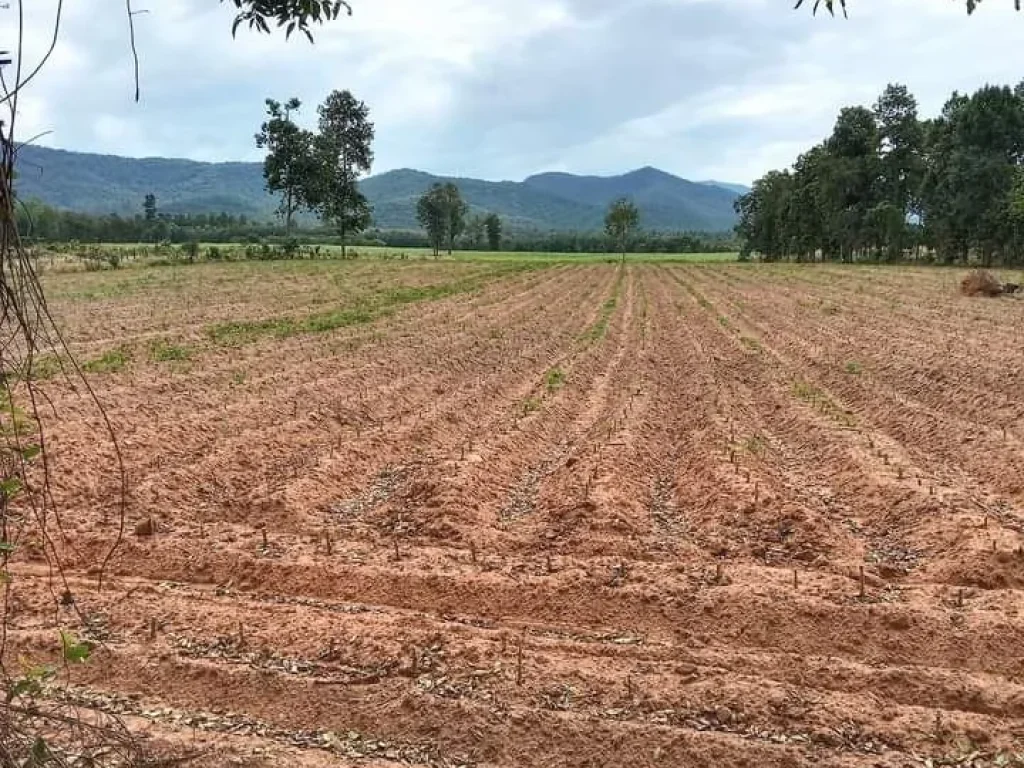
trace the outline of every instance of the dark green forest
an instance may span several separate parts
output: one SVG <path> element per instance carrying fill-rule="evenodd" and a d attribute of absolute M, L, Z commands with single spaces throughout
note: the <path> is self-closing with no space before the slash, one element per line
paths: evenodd
<path fill-rule="evenodd" d="M 969 95 L 953 92 L 937 117 L 921 120 L 915 98 L 903 85 L 889 85 L 872 107 L 857 106 L 841 109 L 830 137 L 800 155 L 791 169 L 770 172 L 755 182 L 752 191 L 736 200 L 743 259 L 755 254 L 764 260 L 815 260 L 899 262 L 909 260 L 950 264 L 1016 265 L 1024 262 L 1024 83 L 1016 87 L 986 86 Z"/>
<path fill-rule="evenodd" d="M 284 244 L 291 242 L 302 245 L 337 244 L 338 237 L 334 229 L 310 222 L 287 233 L 284 223 L 222 212 L 214 214 L 156 214 L 150 220 L 142 213 L 132 216 L 86 214 L 56 209 L 38 201 L 27 201 L 20 205 L 17 213 L 19 229 L 29 243 L 141 243 Z M 598 253 L 607 251 L 611 246 L 606 236 L 598 232 L 548 232 L 520 230 L 502 234 L 500 250 L 563 253 Z M 728 233 L 683 232 L 667 233 L 641 231 L 631 240 L 630 249 L 635 252 L 683 253 L 734 252 L 737 248 L 736 238 Z M 366 231 L 352 241 L 356 245 L 373 245 L 400 248 L 425 248 L 430 245 L 426 233 L 417 229 L 374 229 Z M 460 250 L 490 250 L 486 237 L 469 228 L 458 240 Z"/>

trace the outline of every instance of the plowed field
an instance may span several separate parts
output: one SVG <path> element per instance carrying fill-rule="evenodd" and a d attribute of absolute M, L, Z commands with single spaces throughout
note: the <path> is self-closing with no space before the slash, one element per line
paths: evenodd
<path fill-rule="evenodd" d="M 63 532 L 57 539 L 82 617 L 64 607 L 58 621 L 99 643 L 90 661 L 71 670 L 71 685 L 51 693 L 122 715 L 156 743 L 204 747 L 209 765 L 786 766 L 1010 765 L 1024 749 L 1024 300 L 962 298 L 954 271 L 796 266 L 611 264 L 322 263 L 302 265 L 228 265 L 53 277 L 52 300 L 122 441 L 129 489 L 125 538 L 97 592 L 94 567 L 118 527 L 115 473 L 89 402 L 56 378 L 44 383 L 55 409 L 47 424 Z M 18 568 L 10 653 L 42 656 L 54 645 L 47 570 L 28 546 Z"/>

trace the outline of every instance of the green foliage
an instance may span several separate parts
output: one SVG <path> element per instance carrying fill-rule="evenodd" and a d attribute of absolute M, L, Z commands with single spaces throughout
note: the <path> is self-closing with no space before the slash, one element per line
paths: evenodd
<path fill-rule="evenodd" d="M 318 132 L 312 139 L 313 171 L 306 188 L 305 198 L 324 220 L 335 227 L 341 237 L 343 254 L 348 236 L 361 232 L 371 224 L 372 207 L 358 185 L 359 176 L 370 171 L 373 160 L 372 144 L 375 133 L 374 124 L 369 121 L 369 110 L 365 103 L 356 100 L 349 90 L 332 92 L 318 108 L 319 119 Z"/>
<path fill-rule="evenodd" d="M 184 345 L 180 345 L 172 344 L 168 339 L 159 339 L 152 342 L 149 348 L 149 358 L 155 362 L 187 361 L 191 359 L 194 351 L 191 347 Z"/>
<path fill-rule="evenodd" d="M 158 209 L 156 196 L 152 193 L 147 193 L 144 198 L 143 208 L 145 221 L 151 223 L 156 221 Z"/>
<path fill-rule="evenodd" d="M 446 245 L 450 255 L 454 248 L 454 242 L 464 229 L 468 207 L 462 198 L 458 186 L 451 182 L 443 184 L 435 184 L 421 196 L 417 203 L 417 219 L 426 232 L 435 256 L 439 254 L 440 249 Z"/>
<path fill-rule="evenodd" d="M 20 676 L 14 678 L 7 691 L 5 698 L 8 704 L 19 697 L 34 698 L 43 694 L 43 686 L 54 678 L 57 672 L 56 668 L 51 665 L 34 665 L 26 668 Z"/>
<path fill-rule="evenodd" d="M 200 250 L 198 241 L 190 240 L 183 245 L 182 249 L 189 263 L 193 263 L 198 259 Z"/>
<path fill-rule="evenodd" d="M 257 147 L 268 151 L 263 166 L 263 174 L 268 192 L 280 194 L 279 213 L 285 221 L 286 230 L 291 231 L 295 213 L 308 205 L 311 186 L 316 170 L 313 152 L 313 134 L 298 127 L 292 118 L 292 113 L 298 111 L 301 105 L 299 99 L 293 97 L 284 105 L 272 99 L 266 99 L 268 117 L 255 137 Z"/>
<path fill-rule="evenodd" d="M 863 371 L 863 366 L 859 362 L 855 361 L 848 361 L 844 367 L 844 371 L 849 374 L 854 375 L 860 375 Z"/>
<path fill-rule="evenodd" d="M 621 290 L 623 276 L 623 272 L 620 268 L 613 290 L 612 296 L 607 299 L 603 304 L 598 319 L 587 331 L 582 334 L 581 339 L 585 341 L 596 341 L 601 339 L 605 336 L 610 319 L 617 305 Z"/>
<path fill-rule="evenodd" d="M 842 109 L 830 138 L 799 157 L 792 170 L 773 171 L 756 181 L 751 191 L 736 202 L 744 254 L 758 253 L 763 260 L 899 261 L 912 257 L 927 261 L 1016 264 L 1024 259 L 1024 107 L 1024 83 L 1016 88 L 986 86 L 969 96 L 953 93 L 938 118 L 920 122 L 915 100 L 903 85 L 889 85 L 871 110 L 859 107 Z"/>
<path fill-rule="evenodd" d="M 566 374 L 560 367 L 556 367 L 549 370 L 545 376 L 545 387 L 549 393 L 557 392 L 564 385 L 566 378 Z"/>
<path fill-rule="evenodd" d="M 423 301 L 432 301 L 475 290 L 487 279 L 534 267 L 530 265 L 515 264 L 451 283 L 423 286 L 389 287 L 361 299 L 352 306 L 308 315 L 303 317 L 278 317 L 252 321 L 233 321 L 211 325 L 206 328 L 206 335 L 213 343 L 226 346 L 236 346 L 257 341 L 264 338 L 285 338 L 301 334 L 322 333 L 345 327 L 372 322 L 406 305 Z"/>
<path fill-rule="evenodd" d="M 501 250 L 502 231 L 503 227 L 501 218 L 494 212 L 488 214 L 484 220 L 484 224 L 486 231 L 488 247 L 490 251 L 497 251 Z"/>
<path fill-rule="evenodd" d="M 611 203 L 605 217 L 605 233 L 610 237 L 621 252 L 624 262 L 628 239 L 637 228 L 639 224 L 639 212 L 636 206 L 629 200 L 625 198 L 621 198 Z"/>
<path fill-rule="evenodd" d="M 33 358 L 31 370 L 25 372 L 26 377 L 34 381 L 42 381 L 50 379 L 59 374 L 62 370 L 61 360 L 55 354 L 47 354 Z"/>
<path fill-rule="evenodd" d="M 88 660 L 92 651 L 92 645 L 87 642 L 82 642 L 77 639 L 74 634 L 61 630 L 60 635 L 62 650 L 62 655 L 65 662 L 70 663 L 82 663 Z"/>
<path fill-rule="evenodd" d="M 351 6 L 344 0 L 231 0 L 238 11 L 232 27 L 232 35 L 236 33 L 239 26 L 246 25 L 252 30 L 269 34 L 271 23 L 285 28 L 286 38 L 296 31 L 303 33 L 312 43 L 313 39 L 311 27 L 338 18 L 343 8 L 351 16 Z"/>
<path fill-rule="evenodd" d="M 463 245 L 469 249 L 480 250 L 484 247 L 486 229 L 485 226 L 485 218 L 480 215 L 472 215 L 466 219 L 463 237 Z"/>
<path fill-rule="evenodd" d="M 81 366 L 84 371 L 91 373 L 114 373 L 122 370 L 131 362 L 131 351 L 127 347 L 122 346 L 109 350 L 99 357 L 83 362 Z"/>
<path fill-rule="evenodd" d="M 534 397 L 530 397 L 523 401 L 522 410 L 524 416 L 539 411 L 541 407 L 541 403 L 540 400 Z"/>
<path fill-rule="evenodd" d="M 442 185 L 438 183 L 420 197 L 417 203 L 417 220 L 426 232 L 428 240 L 435 256 L 437 256 L 446 239 L 446 212 L 444 208 L 445 202 Z"/>

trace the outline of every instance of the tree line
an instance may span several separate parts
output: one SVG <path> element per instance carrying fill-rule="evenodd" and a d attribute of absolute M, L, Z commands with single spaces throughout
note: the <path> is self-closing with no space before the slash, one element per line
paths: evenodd
<path fill-rule="evenodd" d="M 830 136 L 798 157 L 791 169 L 766 173 L 735 205 L 739 220 L 736 230 L 742 242 L 741 257 L 757 254 L 764 260 L 919 261 L 1018 265 L 1024 262 L 1024 83 L 1014 87 L 989 85 L 967 95 L 954 92 L 935 118 L 919 119 L 917 101 L 904 85 L 890 84 L 871 108 L 860 106 L 842 108 Z"/>

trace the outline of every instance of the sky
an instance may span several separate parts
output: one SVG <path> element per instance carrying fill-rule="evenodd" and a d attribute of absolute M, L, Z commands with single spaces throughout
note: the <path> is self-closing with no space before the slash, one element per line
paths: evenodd
<path fill-rule="evenodd" d="M 936 113 L 952 90 L 969 91 L 985 83 L 1014 84 L 1024 77 L 1017 54 L 1024 39 L 1024 13 L 1013 13 L 1011 0 L 989 0 L 969 19 L 962 0 L 849 0 L 850 20 L 792 10 L 793 0 L 352 0 L 354 14 L 318 30 L 314 46 L 301 37 L 265 36 L 241 28 L 232 40 L 233 5 L 212 0 L 134 0 L 136 33 L 141 69 L 141 101 L 135 104 L 132 60 L 123 3 L 110 0 L 67 0 L 55 53 L 20 97 L 17 136 L 58 148 L 132 156 L 167 156 L 212 161 L 261 159 L 252 137 L 263 119 L 265 98 L 303 100 L 299 121 L 313 125 L 316 107 L 332 89 L 348 89 L 369 105 L 376 130 L 374 173 L 406 166 L 445 175 L 517 180 L 544 170 L 609 175 L 649 165 L 689 178 L 748 183 L 770 169 L 788 166 L 802 151 L 828 135 L 840 106 L 872 103 L 888 82 L 905 83 L 918 98 L 923 116 Z M 23 0 L 26 12 L 24 66 L 30 69 L 48 47 L 57 0 Z M 17 0 L 0 11 L 0 48 L 15 47 Z"/>

